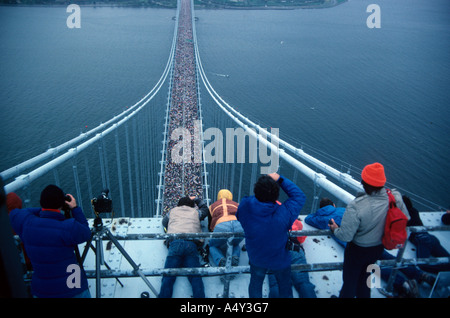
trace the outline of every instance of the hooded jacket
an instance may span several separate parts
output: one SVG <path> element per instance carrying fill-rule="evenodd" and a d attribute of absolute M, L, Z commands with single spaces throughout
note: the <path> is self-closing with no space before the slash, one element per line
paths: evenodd
<path fill-rule="evenodd" d="M 291 181 L 281 176 L 281 182 L 280 186 L 289 197 L 282 205 L 270 202 L 261 202 L 254 196 L 246 196 L 240 202 L 236 216 L 241 223 L 245 233 L 245 240 L 250 263 L 256 266 L 276 270 L 283 269 L 290 266 L 291 262 L 289 252 L 286 248 L 286 244 L 288 240 L 288 232 L 297 218 L 305 202 L 306 198 L 302 190 Z"/>
<path fill-rule="evenodd" d="M 329 229 L 328 224 L 329 220 L 332 219 L 340 226 L 343 215 L 346 209 L 341 207 L 337 208 L 332 205 L 328 205 L 319 209 L 314 213 L 307 215 L 305 219 L 306 223 L 316 228 L 325 230 Z"/>
<path fill-rule="evenodd" d="M 216 225 L 224 222 L 236 220 L 238 219 L 235 216 L 238 206 L 236 202 L 223 198 L 215 202 L 210 206 L 211 219 L 210 230 L 213 231 Z"/>
<path fill-rule="evenodd" d="M 331 218 L 334 220 L 336 224 L 340 226 L 342 221 L 342 218 L 345 212 L 345 208 L 340 207 L 336 207 L 332 205 L 328 205 L 319 209 L 314 213 L 307 215 L 305 219 L 305 222 L 310 225 L 319 229 L 325 230 L 329 230 L 328 223 Z M 333 236 L 334 239 L 341 245 L 345 247 L 347 243 L 340 240 Z"/>
<path fill-rule="evenodd" d="M 72 211 L 73 218 L 66 219 L 64 214 L 58 212 L 43 210 L 39 208 L 17 209 L 11 211 L 10 218 L 11 224 L 14 230 L 20 237 L 23 243 L 34 270 L 31 284 L 32 294 L 40 298 L 72 297 L 82 292 L 88 288 L 87 279 L 83 270 L 80 268 L 80 287 L 69 288 L 67 281 L 71 275 L 75 273 L 73 270 L 68 270 L 70 265 L 79 265 L 74 250 L 77 245 L 89 240 L 91 236 L 91 232 L 89 228 L 88 223 L 80 207 L 76 207 Z"/>

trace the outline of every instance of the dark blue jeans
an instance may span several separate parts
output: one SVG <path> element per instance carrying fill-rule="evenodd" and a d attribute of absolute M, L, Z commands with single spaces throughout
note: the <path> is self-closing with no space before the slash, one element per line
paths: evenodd
<path fill-rule="evenodd" d="M 292 271 L 291 276 L 292 283 L 299 295 L 299 298 L 317 298 L 315 291 L 315 287 L 310 281 L 309 277 L 308 272 Z M 306 264 L 306 260 L 305 255 L 303 250 L 298 251 L 290 251 L 291 259 L 291 264 Z M 270 274 L 269 277 L 269 285 L 270 289 L 269 296 L 271 298 L 278 298 L 279 293 L 278 290 L 278 285 L 274 275 Z"/>
<path fill-rule="evenodd" d="M 400 273 L 397 274 L 393 283 L 394 289 L 399 290 L 404 282 L 408 279 L 414 279 L 418 281 L 423 273 L 423 271 L 419 269 L 414 266 L 409 266 L 400 269 Z M 381 278 L 387 282 L 392 272 L 392 267 L 381 268 Z M 396 257 L 384 250 L 379 260 L 389 260 L 396 259 Z"/>
<path fill-rule="evenodd" d="M 210 256 L 213 261 L 215 266 L 218 266 L 221 259 L 225 259 L 225 257 L 227 250 L 227 239 L 211 239 L 209 243 L 209 248 Z M 244 231 L 239 221 L 233 220 L 231 221 L 223 222 L 216 225 L 214 231 L 215 233 L 220 232 L 244 232 Z M 233 239 L 231 243 L 233 246 L 232 255 L 238 259 L 239 259 L 240 255 L 240 248 L 239 243 L 245 238 L 241 237 L 238 237 Z"/>
<path fill-rule="evenodd" d="M 430 234 L 426 232 L 421 232 L 410 236 L 410 241 L 416 246 L 418 258 L 441 257 L 450 257 L 449 252 L 442 246 L 440 242 L 435 236 Z M 423 264 L 418 267 L 425 271 L 436 274 L 441 271 L 450 271 L 450 264 L 446 264 L 432 265 Z"/>
<path fill-rule="evenodd" d="M 381 256 L 384 249 L 383 245 L 379 245 L 371 247 L 361 247 L 351 242 L 349 242 L 346 246 L 344 253 L 343 276 L 343 285 L 340 294 L 340 298 L 351 298 L 355 297 L 360 298 L 370 298 L 370 289 L 367 285 L 367 279 L 371 273 L 367 273 L 367 268 L 370 264 L 374 264 Z"/>
<path fill-rule="evenodd" d="M 262 288 L 265 276 L 267 271 L 271 271 L 275 277 L 278 285 L 279 295 L 280 298 L 292 298 L 291 272 L 291 268 L 290 266 L 284 269 L 278 270 L 273 270 L 259 267 L 255 266 L 250 263 L 250 273 L 251 275 L 249 287 L 249 298 L 262 298 Z"/>
<path fill-rule="evenodd" d="M 165 264 L 165 268 L 179 268 L 183 267 L 187 268 L 196 267 L 200 267 L 199 256 L 196 244 L 194 242 L 185 240 L 175 240 L 170 243 L 168 253 Z M 201 276 L 197 275 L 187 276 L 191 284 L 194 298 L 205 298 L 204 285 Z M 168 298 L 172 297 L 173 287 L 177 276 L 163 276 L 162 280 L 161 289 L 159 296 L 161 298 Z"/>

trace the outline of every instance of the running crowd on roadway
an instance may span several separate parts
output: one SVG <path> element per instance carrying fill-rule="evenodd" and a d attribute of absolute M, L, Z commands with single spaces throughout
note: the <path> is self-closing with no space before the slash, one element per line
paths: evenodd
<path fill-rule="evenodd" d="M 173 86 L 171 96 L 171 105 L 169 115 L 170 119 L 167 148 L 167 153 L 164 176 L 164 205 L 162 215 L 165 215 L 176 203 L 181 196 L 188 190 L 192 194 L 200 197 L 203 193 L 201 175 L 201 163 L 194 161 L 194 151 L 191 152 L 191 157 L 180 163 L 175 162 L 171 156 L 173 150 L 175 145 L 180 144 L 178 137 L 183 138 L 183 136 L 178 136 L 174 141 L 171 137 L 174 130 L 181 127 L 188 130 L 192 139 L 186 145 L 190 147 L 194 142 L 194 123 L 198 118 L 196 78 L 192 27 L 190 1 L 184 1 L 180 9 L 178 25 L 178 30 L 173 79 Z"/>

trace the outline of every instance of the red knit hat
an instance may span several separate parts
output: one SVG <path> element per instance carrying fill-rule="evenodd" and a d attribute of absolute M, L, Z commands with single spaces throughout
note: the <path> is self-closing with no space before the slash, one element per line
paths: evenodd
<path fill-rule="evenodd" d="M 293 224 L 292 227 L 292 231 L 299 231 L 303 229 L 303 225 L 300 220 L 296 219 Z M 301 244 L 306 240 L 306 236 L 302 236 L 300 237 L 296 237 L 299 243 Z"/>
<path fill-rule="evenodd" d="M 381 187 L 385 185 L 386 181 L 386 179 L 384 171 L 384 167 L 382 164 L 375 162 L 377 163 L 370 164 L 364 167 L 364 168 L 361 175 L 363 181 L 372 186 L 377 187 Z"/>
<path fill-rule="evenodd" d="M 14 209 L 21 209 L 22 207 L 22 201 L 18 195 L 16 193 L 12 192 L 10 193 L 8 193 L 6 198 L 8 211 L 9 212 Z"/>

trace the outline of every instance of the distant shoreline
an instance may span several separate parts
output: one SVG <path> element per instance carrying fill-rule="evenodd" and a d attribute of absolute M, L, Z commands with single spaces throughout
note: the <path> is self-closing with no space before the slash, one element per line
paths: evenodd
<path fill-rule="evenodd" d="M 0 6 L 17 7 L 66 7 L 71 4 L 76 4 L 82 7 L 110 7 L 133 8 L 151 8 L 172 9 L 176 9 L 176 5 L 174 6 L 168 3 L 158 2 L 137 3 L 132 1 L 127 2 L 125 1 L 110 2 L 84 1 L 51 2 L 31 3 L 7 3 L 0 0 Z M 307 5 L 309 4 L 289 5 L 252 5 L 248 6 L 240 5 L 225 5 L 214 3 L 199 3 L 200 1 L 194 4 L 194 8 L 198 10 L 204 9 L 229 10 L 285 10 L 308 9 L 317 9 L 330 8 L 346 2 L 349 0 L 334 0 L 325 4 Z"/>
<path fill-rule="evenodd" d="M 197 2 L 202 2 L 202 0 L 198 0 L 194 7 L 200 9 L 221 9 L 244 10 L 285 10 L 308 9 L 317 9 L 330 8 L 344 3 L 349 0 L 330 0 L 326 3 L 318 4 L 309 4 L 287 5 L 281 4 L 273 5 L 252 5 L 248 6 L 234 5 L 222 5 L 214 3 L 206 4 L 200 4 Z M 311 2 L 310 0 L 306 2 Z"/>

